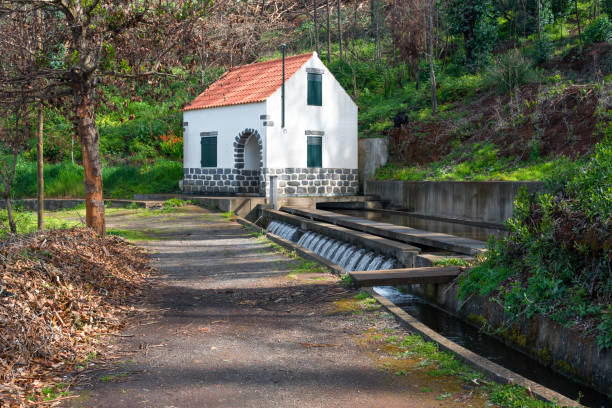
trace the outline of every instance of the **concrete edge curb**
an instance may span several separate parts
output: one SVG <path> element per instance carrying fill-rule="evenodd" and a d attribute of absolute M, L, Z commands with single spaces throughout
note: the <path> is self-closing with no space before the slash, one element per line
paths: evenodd
<path fill-rule="evenodd" d="M 540 399 L 566 407 L 582 407 L 584 406 L 575 401 L 499 365 L 479 355 L 450 340 L 431 329 L 397 306 L 387 299 L 375 293 L 371 288 L 366 289 L 378 302 L 403 323 L 413 331 L 419 334 L 428 340 L 437 343 L 441 349 L 452 353 L 468 365 L 484 373 L 486 377 L 501 384 L 513 383 L 529 390 Z"/>

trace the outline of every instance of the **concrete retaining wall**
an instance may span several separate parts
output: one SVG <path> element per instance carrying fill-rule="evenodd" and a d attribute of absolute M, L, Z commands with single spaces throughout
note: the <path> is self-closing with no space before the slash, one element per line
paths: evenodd
<path fill-rule="evenodd" d="M 512 216 L 514 200 L 520 188 L 525 187 L 529 192 L 533 192 L 544 189 L 544 184 L 540 182 L 509 182 L 499 181 L 483 182 L 475 181 L 471 182 L 455 181 L 391 181 L 366 180 L 365 185 L 365 194 L 378 196 L 382 201 L 387 201 L 389 207 L 402 209 L 423 214 L 490 222 L 497 223 L 502 223 Z"/>
<path fill-rule="evenodd" d="M 360 191 L 364 191 L 364 182 L 374 177 L 376 169 L 387 164 L 388 158 L 388 138 L 367 138 L 359 139 L 358 146 L 358 157 L 359 179 Z"/>
<path fill-rule="evenodd" d="M 495 336 L 511 347 L 528 355 L 560 374 L 582 383 L 607 395 L 612 392 L 612 349 L 600 351 L 594 338 L 585 338 L 580 331 L 569 329 L 541 315 L 535 315 L 527 322 L 520 324 L 516 323 L 509 327 L 504 325 L 504 312 L 502 306 L 477 296 L 470 298 L 465 304 L 457 298 L 458 286 L 452 283 L 446 284 L 412 285 L 407 287 L 408 291 L 426 299 L 467 322 L 488 332 L 496 331 Z"/>

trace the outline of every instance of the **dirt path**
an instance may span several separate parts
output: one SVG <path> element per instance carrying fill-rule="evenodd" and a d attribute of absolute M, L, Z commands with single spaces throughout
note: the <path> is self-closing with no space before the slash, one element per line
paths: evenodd
<path fill-rule="evenodd" d="M 292 273 L 302 261 L 291 259 L 274 251 L 267 243 L 222 216 L 193 207 L 156 219 L 123 216 L 108 222 L 164 238 L 142 244 L 152 251 L 162 272 L 147 297 L 146 313 L 128 325 L 114 345 L 114 354 L 121 357 L 110 368 L 92 373 L 85 382 L 72 390 L 76 397 L 66 401 L 66 407 L 396 407 L 483 406 L 485 401 L 470 392 L 467 398 L 437 400 L 440 395 L 468 393 L 455 381 L 437 380 L 418 375 L 399 375 L 384 370 L 375 342 L 368 342 L 364 332 L 401 330 L 389 314 L 378 309 L 358 310 L 351 306 L 353 293 L 339 285 L 337 278 L 327 273 Z"/>

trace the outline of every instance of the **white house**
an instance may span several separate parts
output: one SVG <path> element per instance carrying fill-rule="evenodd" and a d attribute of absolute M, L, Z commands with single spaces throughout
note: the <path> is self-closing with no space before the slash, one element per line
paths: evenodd
<path fill-rule="evenodd" d="M 265 195 L 270 175 L 278 175 L 278 194 L 282 196 L 351 195 L 358 192 L 358 161 L 357 106 L 315 53 L 309 53 L 285 58 L 285 97 L 283 118 L 283 90 L 282 59 L 247 65 L 231 69 L 187 106 L 183 109 L 184 125 L 184 170 L 183 191 L 189 193 L 220 194 L 234 194 L 247 193 Z"/>

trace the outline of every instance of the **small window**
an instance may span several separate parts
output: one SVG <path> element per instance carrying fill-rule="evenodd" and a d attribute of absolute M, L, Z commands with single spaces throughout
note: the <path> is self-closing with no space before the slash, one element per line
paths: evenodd
<path fill-rule="evenodd" d="M 318 168 L 322 168 L 322 137 L 314 136 L 307 136 L 307 167 Z"/>
<path fill-rule="evenodd" d="M 217 136 L 211 137 L 201 137 L 201 167 L 217 167 Z"/>
<path fill-rule="evenodd" d="M 317 106 L 322 106 L 322 75 L 314 73 L 308 73 L 308 105 Z"/>

